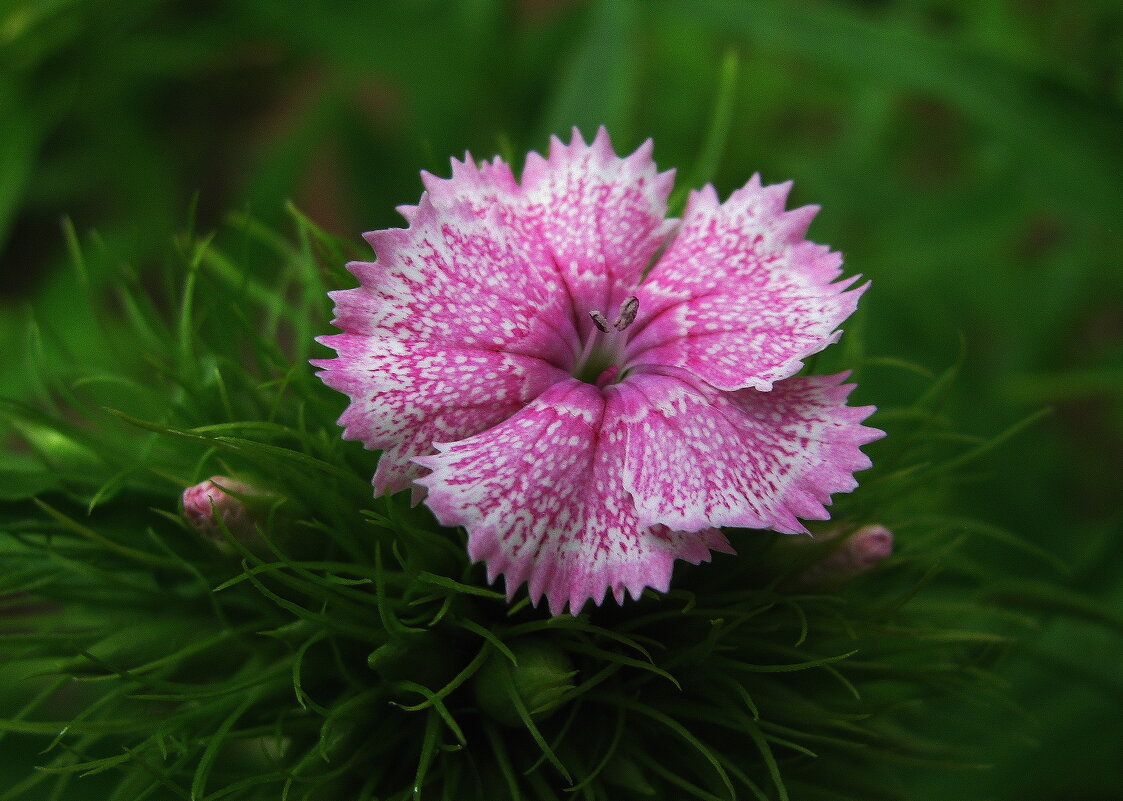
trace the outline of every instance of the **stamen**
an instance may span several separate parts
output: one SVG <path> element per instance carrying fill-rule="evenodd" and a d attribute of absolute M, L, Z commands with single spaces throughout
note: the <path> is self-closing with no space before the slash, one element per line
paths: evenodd
<path fill-rule="evenodd" d="M 631 296 L 624 301 L 619 314 L 613 325 L 617 331 L 623 331 L 635 320 L 638 310 L 639 302 L 637 297 Z"/>
<path fill-rule="evenodd" d="M 595 310 L 590 312 L 590 316 L 598 329 L 604 333 L 608 333 L 609 329 L 608 322 L 601 312 Z"/>

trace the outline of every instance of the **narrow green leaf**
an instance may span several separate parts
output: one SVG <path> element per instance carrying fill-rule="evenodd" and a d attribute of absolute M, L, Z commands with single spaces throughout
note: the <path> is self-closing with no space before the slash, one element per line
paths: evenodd
<path fill-rule="evenodd" d="M 625 729 L 626 716 L 622 708 L 618 713 L 613 735 L 608 745 L 604 750 L 597 764 L 586 775 L 580 782 L 567 788 L 567 792 L 576 792 L 591 784 L 604 769 L 616 754 Z"/>
<path fill-rule="evenodd" d="M 500 735 L 494 723 L 490 719 L 484 718 L 482 722 L 484 732 L 491 746 L 491 751 L 495 758 L 497 767 L 506 785 L 510 801 L 521 801 L 524 797 L 519 789 L 517 777 L 510 760 L 505 741 Z"/>
<path fill-rule="evenodd" d="M 568 646 L 569 650 L 589 655 L 601 660 L 617 663 L 642 670 L 665 679 L 674 685 L 676 689 L 681 690 L 681 686 L 677 679 L 667 671 L 649 662 L 628 657 L 618 653 L 579 643 L 575 643 Z"/>
<path fill-rule="evenodd" d="M 168 567 L 179 566 L 174 561 L 154 554 L 142 551 L 114 542 L 88 527 L 81 524 L 37 498 L 32 502 L 67 530 L 77 534 L 88 540 L 129 559 L 151 565 L 158 565 Z"/>
<path fill-rule="evenodd" d="M 539 730 L 530 715 L 509 672 L 505 671 L 500 674 L 503 678 L 504 688 L 519 717 L 545 757 L 568 783 L 572 784 L 572 778 L 566 768 L 560 761 Z"/>
<path fill-rule="evenodd" d="M 1123 614 L 1096 599 L 1072 590 L 1042 582 L 1022 581 L 1004 579 L 993 583 L 982 590 L 981 597 L 987 600 L 1017 605 L 1023 608 L 1056 614 L 1063 614 L 1098 624 L 1123 634 Z"/>
<path fill-rule="evenodd" d="M 795 663 L 770 665 L 746 663 L 727 659 L 723 659 L 724 663 L 735 669 L 753 673 L 775 673 L 799 671 L 827 665 L 844 660 L 859 652 L 856 649 L 836 656 L 813 659 Z"/>
<path fill-rule="evenodd" d="M 736 794 L 728 775 L 712 751 L 680 723 L 669 716 L 649 705 L 626 697 L 601 698 L 605 703 L 613 704 L 638 713 L 654 720 L 673 732 L 681 739 L 697 751 L 705 760 L 711 764 L 729 793 L 729 798 L 736 799 Z"/>
<path fill-rule="evenodd" d="M 476 673 L 489 656 L 489 649 L 486 645 L 477 654 L 463 669 L 440 689 L 426 696 L 426 701 L 416 705 L 399 705 L 404 711 L 421 711 L 446 697 Z"/>
<path fill-rule="evenodd" d="M 17 711 L 11 721 L 16 722 L 24 719 L 52 697 L 70 681 L 69 677 L 63 676 L 48 684 Z M 0 728 L 0 740 L 3 740 L 10 729 Z"/>
<path fill-rule="evenodd" d="M 777 763 L 766 738 L 757 725 L 750 724 L 747 731 L 757 747 L 766 765 L 770 776 L 779 796 L 780 801 L 789 801 L 788 793 Z"/>
<path fill-rule="evenodd" d="M 929 472 L 930 475 L 939 475 L 951 472 L 984 456 L 1025 429 L 1029 427 L 1051 414 L 1051 409 L 1042 409 L 1022 419 L 980 445 L 950 460 L 940 463 Z"/>
<path fill-rule="evenodd" d="M 210 775 L 211 769 L 220 749 L 225 745 L 227 737 L 232 727 L 248 710 L 257 701 L 256 694 L 248 694 L 238 705 L 223 721 L 218 730 L 207 739 L 207 745 L 200 759 L 191 783 L 190 797 L 192 801 L 202 801 L 207 781 Z"/>
<path fill-rule="evenodd" d="M 418 581 L 451 590 L 457 593 L 463 593 L 498 600 L 505 600 L 506 596 L 502 593 L 485 588 L 465 584 L 444 576 L 437 575 L 426 571 L 420 571 L 413 576 Z"/>
<path fill-rule="evenodd" d="M 421 749 L 412 789 L 412 796 L 415 801 L 420 801 L 422 788 L 436 749 L 436 739 L 438 727 L 438 715 L 431 712 L 426 717 L 426 723 L 421 745 Z"/>
<path fill-rule="evenodd" d="M 649 770 L 692 796 L 703 801 L 728 801 L 684 779 L 665 765 L 645 754 L 635 754 L 636 758 Z"/>
<path fill-rule="evenodd" d="M 689 174 L 689 180 L 680 183 L 673 191 L 668 201 L 668 213 L 677 217 L 685 203 L 685 199 L 690 188 L 700 187 L 711 182 L 716 173 L 728 139 L 733 111 L 735 105 L 740 67 L 740 57 L 736 48 L 731 47 L 726 50 L 721 64 L 717 82 L 718 86 L 710 122 L 698 152 L 698 156 Z"/>
<path fill-rule="evenodd" d="M 518 662 L 517 657 L 505 643 L 493 632 L 469 619 L 465 618 L 457 621 L 455 625 L 477 634 L 483 638 L 493 647 L 509 660 L 513 666 L 518 667 Z"/>
<path fill-rule="evenodd" d="M 302 686 L 302 671 L 304 658 L 309 650 L 316 644 L 324 639 L 328 633 L 322 630 L 315 633 L 301 644 L 294 655 L 291 668 L 292 683 L 295 697 L 302 709 L 308 709 L 311 703 Z"/>
<path fill-rule="evenodd" d="M 437 714 L 445 723 L 462 746 L 467 746 L 467 741 L 462 730 L 450 713 L 440 697 L 430 689 L 416 682 L 404 680 L 396 683 L 396 687 L 418 693 L 426 699 L 425 704 L 412 707 L 407 707 L 396 702 L 391 702 L 392 705 L 405 710 L 430 709 L 435 710 Z"/>

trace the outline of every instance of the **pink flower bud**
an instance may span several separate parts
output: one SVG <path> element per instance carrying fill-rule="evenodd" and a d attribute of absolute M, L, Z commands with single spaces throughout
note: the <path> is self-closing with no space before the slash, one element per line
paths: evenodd
<path fill-rule="evenodd" d="M 886 527 L 876 524 L 862 527 L 846 537 L 845 541 L 819 561 L 800 574 L 795 583 L 801 585 L 831 583 L 848 580 L 869 570 L 893 553 L 893 533 Z M 829 540 L 841 536 L 841 532 L 831 532 L 821 538 Z"/>
<path fill-rule="evenodd" d="M 254 517 L 247 508 L 246 499 L 263 496 L 259 490 L 243 482 L 223 476 L 213 476 L 209 479 L 184 490 L 182 498 L 184 515 L 192 526 L 203 534 L 221 539 L 221 523 L 235 536 L 255 534 Z"/>

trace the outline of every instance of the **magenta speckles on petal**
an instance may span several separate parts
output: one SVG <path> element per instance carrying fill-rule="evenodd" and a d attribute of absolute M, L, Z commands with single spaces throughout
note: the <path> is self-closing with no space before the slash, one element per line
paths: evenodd
<path fill-rule="evenodd" d="M 713 525 L 772 529 L 787 533 L 807 532 L 797 518 L 826 519 L 830 494 L 852 490 L 856 485 L 852 472 L 871 466 L 859 446 L 879 437 L 879 431 L 861 426 L 859 422 L 873 411 L 872 407 L 847 408 L 844 401 L 852 386 L 839 385 L 844 376 L 796 378 L 776 383 L 770 392 L 747 389 L 726 393 L 709 387 L 687 372 L 668 370 L 665 374 L 637 372 L 619 385 L 627 410 L 624 419 L 627 435 L 625 486 L 633 497 L 641 525 L 662 524 L 676 529 L 693 530 Z"/>
<path fill-rule="evenodd" d="M 509 417 L 551 385 L 569 374 L 532 357 L 501 351 L 467 347 L 451 342 L 413 341 L 346 334 L 330 337 L 330 344 L 338 353 L 338 359 L 315 362 L 326 370 L 320 374 L 327 385 L 350 396 L 351 403 L 338 422 L 344 427 L 344 438 L 362 441 L 367 447 L 384 450 L 373 481 L 376 493 L 403 491 L 424 472 L 411 458 L 432 452 L 432 442 L 458 439 L 485 430 Z"/>
<path fill-rule="evenodd" d="M 841 257 L 825 247 L 806 242 L 801 238 L 818 208 L 805 207 L 785 212 L 783 208 L 790 184 L 762 188 L 757 175 L 722 205 L 710 185 L 691 195 L 680 231 L 638 291 L 644 317 L 630 339 L 626 356 L 631 363 L 684 367 L 716 388 L 730 390 L 752 387 L 767 391 L 773 383 L 797 373 L 805 358 L 837 340 L 837 326 L 854 311 L 862 289 L 844 293 L 854 278 L 831 284 L 840 274 Z"/>
<path fill-rule="evenodd" d="M 558 383 L 507 421 L 477 435 L 454 443 L 436 445 L 441 453 L 416 460 L 432 472 L 417 482 L 428 489 L 427 502 L 443 525 L 463 525 L 468 529 L 470 558 L 487 562 L 490 580 L 504 573 L 509 596 L 525 581 L 535 603 L 545 594 L 553 614 L 561 614 L 567 602 L 575 615 L 589 598 L 599 605 L 608 589 L 620 603 L 626 590 L 636 599 L 647 585 L 666 591 L 675 558 L 697 562 L 708 559 L 710 549 L 731 550 L 722 534 L 712 530 L 691 534 L 638 524 L 636 509 L 622 481 L 621 467 L 625 462 L 626 428 L 621 424 L 619 395 L 570 378 Z"/>
<path fill-rule="evenodd" d="M 800 519 L 825 519 L 831 494 L 855 488 L 854 472 L 870 465 L 859 448 L 882 434 L 861 424 L 873 407 L 847 407 L 844 376 L 793 378 L 805 358 L 835 342 L 865 286 L 849 291 L 838 254 L 802 238 L 817 208 L 784 209 L 790 185 L 762 186 L 757 175 L 722 204 L 711 186 L 692 194 L 682 221 L 665 218 L 674 173 L 656 170 L 650 140 L 628 157 L 618 157 L 603 127 L 588 145 L 575 130 L 569 145 L 553 138 L 547 158 L 531 152 L 520 179 L 504 162 L 454 161 L 450 179 L 423 174 L 426 190 L 417 205 L 399 207 L 409 227 L 368 233 L 377 260 L 349 264 L 360 286 L 332 293 L 340 333 L 320 338 L 338 357 L 315 362 L 325 383 L 351 398 L 340 421 L 346 437 L 383 452 L 373 482 L 378 494 L 413 488 L 443 524 L 467 529 L 471 559 L 485 562 L 491 582 L 503 574 L 509 596 L 525 583 L 535 604 L 545 596 L 552 614 L 578 613 L 588 600 L 637 598 L 646 587 L 666 591 L 676 559 L 697 563 L 732 549 L 718 527 L 724 525 L 804 532 Z"/>

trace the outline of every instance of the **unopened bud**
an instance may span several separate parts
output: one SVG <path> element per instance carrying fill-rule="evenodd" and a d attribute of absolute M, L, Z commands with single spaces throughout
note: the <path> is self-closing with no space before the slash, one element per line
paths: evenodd
<path fill-rule="evenodd" d="M 255 525 L 270 496 L 259 489 L 244 482 L 222 476 L 214 476 L 183 491 L 182 502 L 185 517 L 194 528 L 217 543 L 225 543 L 222 531 L 223 526 L 234 536 L 244 540 L 248 544 L 257 542 L 259 538 Z"/>
<path fill-rule="evenodd" d="M 494 653 L 475 676 L 476 698 L 481 707 L 494 718 L 507 725 L 517 726 L 522 724 L 522 717 L 512 695 L 516 696 L 528 714 L 535 720 L 546 717 L 558 708 L 566 692 L 572 689 L 576 671 L 567 653 L 553 644 L 543 640 L 524 639 L 515 641 L 510 647 L 519 664 L 513 664 L 504 654 Z"/>
<path fill-rule="evenodd" d="M 811 566 L 797 577 L 796 583 L 802 585 L 834 583 L 848 580 L 869 570 L 892 554 L 893 546 L 893 533 L 886 527 L 874 524 L 862 527 L 847 535 L 846 539 L 821 560 Z M 838 531 L 825 535 L 826 540 L 844 536 Z"/>

